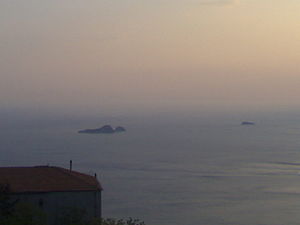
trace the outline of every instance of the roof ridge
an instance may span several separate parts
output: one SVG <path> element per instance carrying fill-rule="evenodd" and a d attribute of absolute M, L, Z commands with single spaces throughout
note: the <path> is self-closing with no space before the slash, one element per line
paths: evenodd
<path fill-rule="evenodd" d="M 71 171 L 67 169 L 62 167 L 52 166 L 39 166 L 35 167 L 0 167 L 0 182 L 6 182 L 10 184 L 13 192 L 38 192 L 61 191 L 99 191 L 103 190 L 100 181 L 95 177 L 91 175 L 75 171 Z"/>
<path fill-rule="evenodd" d="M 100 186 L 100 188 L 101 188 L 97 179 L 90 175 L 89 175 L 75 171 L 68 170 L 64 168 L 60 167 L 54 167 L 56 166 L 52 167 L 53 168 L 54 168 L 58 171 L 73 178 L 77 179 L 77 180 L 86 184 L 93 187 L 94 189 L 94 185 L 89 182 L 88 182 L 84 179 L 83 179 L 80 177 L 75 175 L 76 173 L 82 176 L 86 176 L 92 178 L 94 178 L 97 184 L 97 189 Z"/>

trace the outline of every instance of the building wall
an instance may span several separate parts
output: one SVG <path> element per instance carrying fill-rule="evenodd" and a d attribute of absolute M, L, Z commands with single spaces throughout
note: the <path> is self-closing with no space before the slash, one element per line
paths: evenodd
<path fill-rule="evenodd" d="M 64 213 L 72 209 L 81 209 L 85 211 L 86 219 L 90 219 L 96 217 L 101 218 L 101 191 L 89 191 L 79 192 L 59 192 L 37 193 L 16 194 L 13 196 L 23 202 L 28 202 L 40 208 L 47 214 L 47 218 L 49 225 L 60 225 L 59 222 Z"/>

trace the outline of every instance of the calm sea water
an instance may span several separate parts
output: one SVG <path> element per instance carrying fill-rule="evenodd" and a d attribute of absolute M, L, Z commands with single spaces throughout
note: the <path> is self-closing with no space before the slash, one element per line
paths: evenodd
<path fill-rule="evenodd" d="M 223 225 L 277 225 L 300 224 L 300 120 L 297 116 L 291 117 L 258 117 L 252 118 L 256 122 L 256 126 L 240 126 L 241 118 L 230 117 L 222 118 L 204 117 L 151 117 L 124 119 L 101 119 L 90 121 L 75 121 L 68 123 L 47 123 L 35 126 L 34 122 L 20 126 L 6 126 L 0 132 L 0 166 L 18 166 L 47 165 L 68 167 L 69 160 L 73 159 L 73 169 L 91 174 L 97 173 L 104 188 L 103 197 L 103 213 L 105 217 L 133 217 L 142 219 L 149 225 L 181 225 L 186 224 Z M 127 128 L 127 133 L 109 135 L 89 135 L 76 133 L 78 129 L 98 127 L 108 123 L 114 126 L 121 125 Z"/>

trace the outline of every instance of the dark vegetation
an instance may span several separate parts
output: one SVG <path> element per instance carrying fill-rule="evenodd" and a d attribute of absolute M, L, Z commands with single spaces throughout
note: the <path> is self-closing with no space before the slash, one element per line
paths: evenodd
<path fill-rule="evenodd" d="M 9 185 L 0 185 L 0 225 L 47 225 L 47 218 L 46 213 L 42 211 L 39 207 L 35 207 L 35 206 L 29 203 L 20 202 L 13 199 L 10 193 Z M 145 225 L 145 223 L 137 219 L 130 218 L 126 219 L 114 219 L 110 218 L 104 219 L 95 218 L 89 221 L 86 220 L 85 215 L 85 211 L 81 209 L 75 208 L 68 208 L 63 211 L 61 216 L 57 225 Z"/>
<path fill-rule="evenodd" d="M 33 205 L 21 202 L 12 199 L 10 194 L 9 193 L 9 185 L 0 185 L 0 225 L 41 225 L 46 224 L 46 217 L 44 213 L 38 208 L 33 206 Z"/>

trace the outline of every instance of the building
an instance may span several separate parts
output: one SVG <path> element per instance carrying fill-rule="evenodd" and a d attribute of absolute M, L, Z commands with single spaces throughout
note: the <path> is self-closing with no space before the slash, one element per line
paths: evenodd
<path fill-rule="evenodd" d="M 11 195 L 21 201 L 36 205 L 46 213 L 48 222 L 51 225 L 56 225 L 65 210 L 77 208 L 85 211 L 86 218 L 92 218 L 96 217 L 101 218 L 101 194 L 102 188 L 96 177 L 74 171 L 70 170 L 64 168 L 48 166 L 36 166 L 34 167 L 0 167 L 0 184 L 9 185 Z"/>

